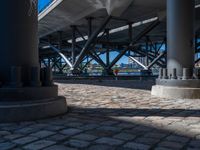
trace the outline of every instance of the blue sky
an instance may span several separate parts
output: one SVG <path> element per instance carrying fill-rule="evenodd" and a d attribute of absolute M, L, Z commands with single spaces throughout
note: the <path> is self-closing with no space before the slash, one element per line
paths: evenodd
<path fill-rule="evenodd" d="M 39 12 L 45 8 L 52 0 L 39 0 L 38 3 L 38 8 Z"/>

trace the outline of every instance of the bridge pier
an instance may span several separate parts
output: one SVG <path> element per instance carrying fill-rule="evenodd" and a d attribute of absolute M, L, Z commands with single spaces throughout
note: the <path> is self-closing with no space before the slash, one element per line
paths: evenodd
<path fill-rule="evenodd" d="M 152 95 L 163 97 L 174 98 L 200 98 L 200 80 L 194 79 L 193 75 L 194 63 L 194 57 L 195 53 L 194 46 L 194 20 L 195 12 L 194 14 L 195 4 L 194 0 L 187 1 L 189 0 L 167 0 L 167 48 L 168 46 L 167 53 L 167 68 L 162 70 L 166 70 L 167 74 L 164 76 L 159 76 L 159 79 L 157 79 L 157 85 L 152 87 Z"/>
<path fill-rule="evenodd" d="M 21 0 L 6 0 L 0 7 L 0 16 L 3 20 L 0 25 L 1 38 L 0 43 L 1 46 L 0 51 L 0 80 L 1 84 L 0 91 L 0 122 L 10 122 L 39 119 L 65 113 L 67 110 L 67 106 L 66 101 L 64 97 L 58 97 L 58 87 L 52 84 L 50 79 L 49 84 L 45 83 L 47 77 L 51 76 L 47 68 L 42 73 L 42 79 L 40 73 L 39 61 L 38 46 L 38 34 L 37 36 L 38 18 L 37 1 Z"/>

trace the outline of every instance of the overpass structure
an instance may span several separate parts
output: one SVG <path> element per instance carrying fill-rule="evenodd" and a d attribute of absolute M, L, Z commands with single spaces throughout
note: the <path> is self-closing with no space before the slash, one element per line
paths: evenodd
<path fill-rule="evenodd" d="M 51 68 L 54 67 L 61 72 L 67 67 L 75 73 L 80 72 L 85 68 L 90 61 L 94 60 L 100 64 L 108 75 L 112 74 L 112 69 L 122 56 L 127 56 L 147 70 L 156 65 L 160 67 L 159 77 L 156 81 L 156 85 L 152 89 L 152 95 L 171 98 L 200 98 L 200 70 L 195 68 L 195 60 L 197 64 L 199 59 L 195 57 L 195 53 L 199 53 L 200 19 L 200 0 L 80 0 L 52 0 L 38 16 L 37 4 L 37 0 L 6 0 L 0 7 L 0 17 L 5 21 L 0 24 L 1 39 L 0 60 L 0 122 L 6 122 L 38 119 L 58 115 L 67 112 L 67 106 L 65 98 L 58 96 L 58 88 L 52 83 Z M 118 55 L 111 61 L 110 54 L 113 51 L 117 51 Z M 138 61 L 138 57 L 147 59 L 145 63 Z M 101 59 L 101 55 L 106 55 L 106 60 Z M 39 37 L 39 54 L 38 51 L 38 35 Z M 39 68 L 42 66 L 46 68 Z"/>
<path fill-rule="evenodd" d="M 190 1 L 184 0 L 126 0 L 122 1 L 118 0 L 97 0 L 93 1 L 89 0 L 80 1 L 77 0 L 53 1 L 52 5 L 40 13 L 39 18 L 40 54 L 41 65 L 52 67 L 56 67 L 60 73 L 67 66 L 75 72 L 81 71 L 87 66 L 90 61 L 94 60 L 101 65 L 106 75 L 111 75 L 113 66 L 125 55 L 142 67 L 145 71 L 150 71 L 152 67 L 156 66 L 160 68 L 159 75 L 159 79 L 157 79 L 157 85 L 152 88 L 152 94 L 158 96 L 184 98 L 199 98 L 199 89 L 200 85 L 199 76 L 199 69 L 195 69 L 195 64 L 199 63 L 198 52 L 199 54 L 200 7 L 200 0 L 194 0 Z M 113 60 L 110 60 L 110 53 L 117 50 L 118 54 Z M 136 58 L 145 58 L 146 62 L 141 62 Z M 105 60 L 102 59 L 101 55 L 106 56 Z M 102 47 L 99 50 L 98 46 Z M 63 65 L 63 59 L 65 60 Z"/>
<path fill-rule="evenodd" d="M 153 0 L 149 1 L 141 0 L 127 0 L 123 1 L 117 0 L 98 0 L 94 1 L 90 0 L 85 0 L 81 2 L 77 0 L 69 1 L 71 0 L 54 0 L 50 5 L 39 14 L 40 59 L 42 66 L 51 66 L 55 70 L 62 73 L 67 69 L 83 71 L 92 60 L 94 60 L 100 65 L 101 65 L 107 75 L 112 74 L 112 68 L 124 55 L 139 65 L 145 70 L 150 70 L 153 66 L 166 68 L 166 0 Z M 198 39 L 199 31 L 199 6 L 200 2 L 195 0 L 195 11 L 196 15 L 195 22 L 196 39 Z M 110 54 L 115 50 L 118 54 L 115 58 L 111 60 Z M 196 40 L 196 53 L 199 53 L 198 40 Z M 143 58 L 141 63 L 138 58 Z M 101 58 L 105 56 L 105 60 Z M 198 63 L 198 58 L 195 59 Z"/>

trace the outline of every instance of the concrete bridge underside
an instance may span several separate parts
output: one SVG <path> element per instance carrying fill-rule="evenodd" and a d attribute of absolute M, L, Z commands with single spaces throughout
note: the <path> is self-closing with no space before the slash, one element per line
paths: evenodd
<path fill-rule="evenodd" d="M 66 100 L 62 97 L 58 97 L 57 87 L 52 83 L 51 66 L 57 66 L 61 71 L 66 65 L 74 72 L 80 71 L 85 67 L 80 64 L 86 59 L 94 60 L 100 64 L 108 75 L 112 74 L 112 68 L 122 56 L 127 55 L 127 52 L 133 52 L 133 56 L 129 55 L 134 61 L 136 56 L 145 57 L 147 58 L 146 64 L 140 64 L 145 70 L 149 70 L 152 66 L 157 65 L 161 67 L 157 81 L 157 85 L 153 87 L 152 94 L 163 97 L 164 96 L 175 98 L 200 98 L 199 71 L 194 69 L 195 63 L 194 57 L 198 50 L 199 29 L 200 13 L 200 0 L 174 0 L 94 0 L 56 0 L 52 4 L 39 14 L 39 19 L 38 18 L 36 1 L 18 0 L 15 1 L 7 0 L 0 7 L 0 15 L 5 21 L 0 24 L 1 35 L 0 64 L 0 79 L 1 83 L 0 94 L 0 121 L 3 122 L 29 120 L 47 117 L 65 113 L 67 111 Z M 109 53 L 115 49 L 120 53 L 111 62 Z M 157 43 L 168 46 L 164 51 L 154 45 Z M 98 56 L 102 53 L 106 53 L 106 63 Z M 96 50 L 96 46 L 100 44 L 105 51 Z M 39 35 L 39 52 L 38 51 L 38 37 Z M 41 64 L 47 67 L 41 69 Z M 60 61 L 63 66 L 57 65 Z M 62 64 L 63 59 L 66 64 Z M 37 20 L 39 20 L 39 28 L 38 24 Z"/>

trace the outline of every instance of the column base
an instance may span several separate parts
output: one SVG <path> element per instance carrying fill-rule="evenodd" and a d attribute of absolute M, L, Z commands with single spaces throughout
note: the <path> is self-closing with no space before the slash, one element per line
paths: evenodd
<path fill-rule="evenodd" d="M 67 103 L 65 98 L 63 97 L 58 97 L 50 99 L 45 99 L 34 101 L 24 101 L 10 102 L 6 103 L 4 102 L 0 102 L 0 123 L 16 122 L 25 121 L 31 121 L 45 118 L 52 117 L 63 114 L 67 112 Z"/>
<path fill-rule="evenodd" d="M 44 87 L 30 87 L 10 88 L 8 87 L 0 88 L 0 123 L 15 122 L 26 121 L 30 121 L 51 117 L 63 114 L 67 112 L 67 103 L 65 98 L 63 97 L 59 97 L 58 94 L 58 86 L 54 85 L 50 86 Z"/>
<path fill-rule="evenodd" d="M 184 87 L 167 86 L 160 85 L 156 85 L 152 87 L 152 89 L 151 93 L 154 97 L 155 96 L 163 98 L 181 99 L 200 99 L 200 88 Z"/>

